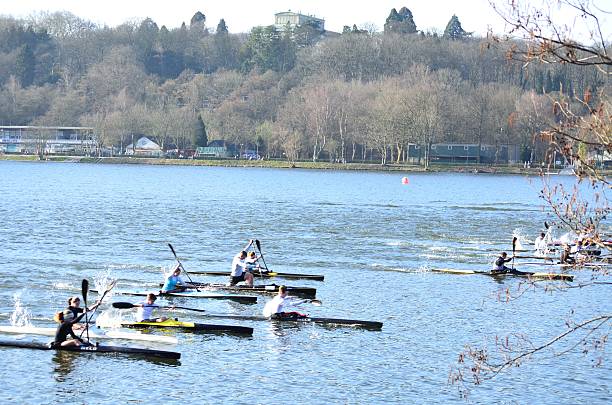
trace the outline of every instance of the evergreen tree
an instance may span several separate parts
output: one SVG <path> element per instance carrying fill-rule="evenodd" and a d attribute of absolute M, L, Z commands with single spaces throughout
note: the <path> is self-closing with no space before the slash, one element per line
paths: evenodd
<path fill-rule="evenodd" d="M 443 34 L 443 38 L 454 40 L 459 40 L 471 35 L 472 33 L 464 31 L 458 18 L 456 15 L 453 15 L 447 25 Z"/>
<path fill-rule="evenodd" d="M 20 50 L 16 57 L 15 66 L 15 70 L 16 76 L 19 80 L 22 87 L 27 87 L 33 84 L 35 75 L 35 68 L 36 62 L 34 54 L 30 46 L 25 44 Z"/>
<path fill-rule="evenodd" d="M 216 33 L 218 35 L 226 35 L 229 33 L 224 19 L 221 19 L 218 24 L 217 26 Z"/>
<path fill-rule="evenodd" d="M 190 21 L 190 27 L 192 27 L 199 24 L 205 24 L 206 20 L 206 18 L 204 14 L 199 11 L 193 15 L 193 16 Z"/>
<path fill-rule="evenodd" d="M 409 9 L 405 7 L 401 7 L 399 14 L 395 8 L 392 9 L 390 14 L 386 20 L 384 27 L 384 33 L 393 33 L 412 34 L 417 32 L 416 25 L 413 19 L 413 15 Z"/>
<path fill-rule="evenodd" d="M 197 119 L 195 139 L 195 143 L 196 147 L 206 147 L 208 143 L 208 140 L 206 128 L 205 124 L 201 116 L 201 114 L 198 114 Z"/>

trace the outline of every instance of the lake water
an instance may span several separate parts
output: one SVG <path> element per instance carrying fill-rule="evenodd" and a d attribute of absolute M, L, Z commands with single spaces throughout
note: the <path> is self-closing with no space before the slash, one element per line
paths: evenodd
<path fill-rule="evenodd" d="M 252 338 L 178 333 L 179 345 L 165 348 L 182 352 L 180 363 L 153 362 L 124 356 L 62 353 L 0 348 L 4 360 L 0 378 L 3 399 L 17 403 L 39 404 L 62 403 L 185 403 L 304 404 L 436 403 L 461 402 L 457 386 L 448 385 L 448 377 L 466 343 L 478 345 L 511 332 L 527 333 L 536 345 L 564 331 L 567 317 L 579 320 L 612 310 L 608 287 L 577 289 L 554 293 L 537 290 L 507 304 L 496 301 L 497 292 L 516 289 L 521 280 L 510 279 L 499 282 L 487 277 L 429 273 L 430 268 L 488 269 L 499 250 L 511 251 L 513 232 L 534 240 L 548 217 L 538 196 L 539 178 L 462 174 L 421 174 L 159 166 L 0 162 L 0 323 L 8 324 L 17 298 L 35 326 L 52 326 L 52 313 L 63 308 L 67 297 L 79 293 L 82 278 L 99 279 L 106 275 L 120 280 L 116 289 L 153 289 L 175 262 L 167 243 L 172 243 L 187 270 L 229 270 L 232 257 L 251 238 L 259 238 L 267 265 L 277 271 L 325 274 L 325 282 L 301 280 L 273 281 L 315 287 L 323 306 L 302 305 L 301 310 L 312 315 L 383 321 L 382 332 L 308 325 L 277 325 L 256 321 L 230 322 L 256 328 Z M 575 350 L 559 358 L 553 354 L 570 346 L 566 344 L 471 390 L 469 401 L 476 403 L 513 403 L 597 404 L 610 403 L 612 376 L 610 362 L 594 368 L 595 356 Z M 184 299 L 172 301 L 178 305 L 201 308 L 219 313 L 260 314 L 266 298 L 255 305 Z M 180 319 L 207 322 L 195 312 L 174 312 Z M 107 300 L 136 302 L 138 298 L 114 295 Z M 224 278 L 192 276 L 202 281 L 226 282 Z M 21 339 L 46 341 L 50 338 L 30 336 Z M 589 274 L 578 274 L 576 282 L 589 279 Z M 405 174 L 410 180 L 406 186 L 400 181 Z"/>

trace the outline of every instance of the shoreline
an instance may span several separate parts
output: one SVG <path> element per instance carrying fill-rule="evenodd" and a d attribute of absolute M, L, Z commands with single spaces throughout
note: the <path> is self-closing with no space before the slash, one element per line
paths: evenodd
<path fill-rule="evenodd" d="M 525 168 L 521 166 L 497 166 L 485 164 L 462 165 L 458 164 L 431 164 L 427 170 L 422 166 L 407 164 L 347 163 L 313 162 L 307 162 L 301 161 L 292 163 L 284 160 L 255 160 L 233 159 L 179 159 L 135 157 L 104 157 L 50 156 L 45 160 L 40 160 L 37 155 L 6 155 L 0 155 L 0 161 L 47 162 L 100 164 L 136 164 L 155 165 L 225 167 L 242 167 L 289 169 L 327 170 L 394 172 L 410 172 L 433 173 L 437 172 L 487 174 L 512 174 L 541 175 L 540 167 Z M 551 174 L 559 174 L 560 168 L 552 170 Z M 602 174 L 609 175 L 611 170 L 602 170 Z"/>

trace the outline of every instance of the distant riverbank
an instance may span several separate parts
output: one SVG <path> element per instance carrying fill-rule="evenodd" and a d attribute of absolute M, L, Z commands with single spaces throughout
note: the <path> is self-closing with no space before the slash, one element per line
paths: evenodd
<path fill-rule="evenodd" d="M 349 163 L 315 162 L 302 161 L 292 162 L 284 160 L 256 160 L 234 159 L 181 159 L 126 157 L 101 157 L 49 156 L 43 161 L 74 163 L 107 164 L 138 164 L 161 165 L 198 166 L 241 167 L 276 168 L 297 169 L 376 171 L 411 172 L 426 172 L 424 166 L 403 164 Z M 427 171 L 432 172 L 486 173 L 493 174 L 522 174 L 537 175 L 541 173 L 540 168 L 525 168 L 521 166 L 499 166 L 487 165 L 431 164 Z M 36 155 L 0 155 L 0 160 L 25 161 L 33 161 L 42 162 Z M 551 169 L 551 173 L 557 174 L 561 168 Z"/>

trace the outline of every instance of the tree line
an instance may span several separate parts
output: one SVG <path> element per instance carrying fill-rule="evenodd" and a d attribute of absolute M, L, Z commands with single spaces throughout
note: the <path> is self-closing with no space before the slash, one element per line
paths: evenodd
<path fill-rule="evenodd" d="M 550 104 L 551 95 L 598 95 L 607 84 L 606 77 L 596 70 L 586 73 L 572 64 L 525 65 L 507 58 L 506 47 L 499 47 L 485 38 L 476 38 L 462 28 L 458 17 L 453 15 L 443 33 L 418 31 L 413 14 L 406 8 L 391 11 L 382 32 L 346 25 L 342 33 L 320 32 L 313 26 L 279 29 L 273 26 L 255 27 L 249 33 L 231 34 L 223 18 L 212 30 L 203 13 L 197 11 L 188 23 L 173 29 L 161 28 L 150 18 L 125 23 L 113 28 L 101 27 L 68 13 L 40 13 L 22 21 L 7 17 L 0 19 L 0 122 L 4 125 L 92 126 L 101 147 L 124 147 L 135 134 L 146 134 L 162 145 L 186 149 L 205 145 L 208 140 L 218 139 L 255 148 L 266 157 L 350 162 L 374 159 L 383 163 L 406 161 L 408 144 L 461 143 L 523 146 L 523 160 L 541 160 L 544 148 L 533 144 L 533 134 L 564 119 Z M 583 105 L 575 105 L 576 111 L 589 110 Z M 510 46 L 522 47 L 521 41 Z"/>

